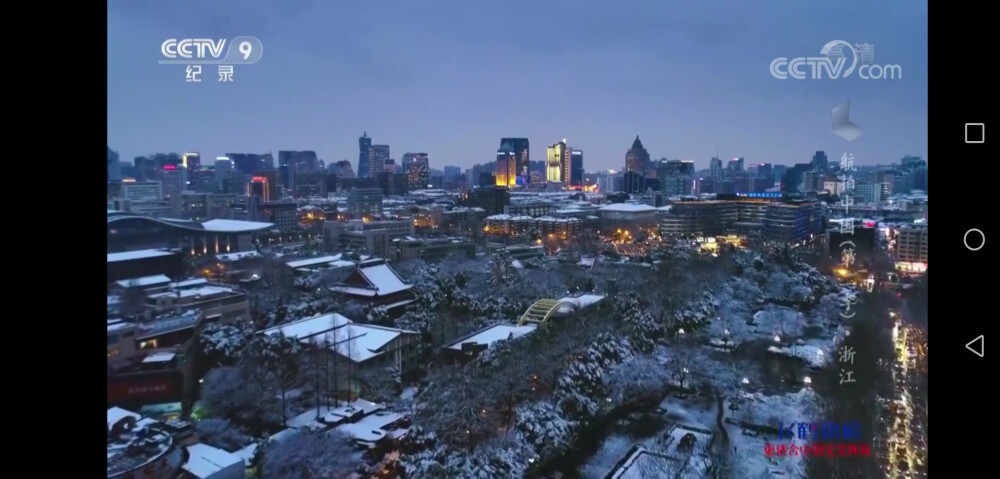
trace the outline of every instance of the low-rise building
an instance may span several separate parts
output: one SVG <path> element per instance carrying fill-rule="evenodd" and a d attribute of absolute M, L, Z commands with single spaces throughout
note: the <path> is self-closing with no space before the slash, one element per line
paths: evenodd
<path fill-rule="evenodd" d="M 110 407 L 107 412 L 107 479 L 168 479 L 176 476 L 184 460 L 182 447 L 176 442 L 169 428 L 163 423 L 142 417 L 138 414 L 118 407 Z M 66 468 L 66 473 L 73 476 L 72 468 Z"/>
<path fill-rule="evenodd" d="M 178 479 L 246 479 L 246 468 L 241 458 L 229 452 L 201 443 L 186 447 L 187 455 L 187 460 L 182 467 L 182 472 Z"/>
<path fill-rule="evenodd" d="M 534 232 L 544 236 L 551 235 L 568 238 L 579 233 L 583 228 L 583 220 L 571 217 L 558 218 L 546 216 L 541 217 L 519 216 L 504 215 L 493 215 L 486 218 L 486 224 L 483 229 L 486 234 L 502 236 L 516 236 L 530 232 Z"/>
<path fill-rule="evenodd" d="M 464 363 L 474 358 L 494 344 L 500 341 L 518 338 L 535 331 L 537 327 L 534 323 L 521 326 L 513 324 L 496 324 L 469 334 L 445 346 L 442 351 L 445 361 L 456 363 Z"/>
<path fill-rule="evenodd" d="M 614 222 L 632 222 L 655 221 L 657 209 L 651 205 L 632 203 L 612 203 L 602 207 L 598 210 L 602 220 L 608 220 Z"/>
<path fill-rule="evenodd" d="M 420 340 L 420 333 L 396 328 L 357 323 L 337 313 L 331 313 L 295 321 L 262 331 L 262 334 L 274 335 L 279 334 L 298 340 L 309 347 L 318 348 L 330 355 L 331 363 L 336 373 L 338 391 L 360 391 L 364 386 L 358 379 L 360 373 L 375 368 L 395 367 L 402 371 L 414 366 L 418 354 L 417 347 Z"/>
<path fill-rule="evenodd" d="M 393 250 L 392 240 L 415 235 L 414 223 L 412 219 L 407 218 L 392 220 L 351 220 L 346 222 L 334 221 L 326 221 L 323 225 L 323 237 L 324 247 L 327 251 L 342 250 L 348 250 L 380 257 L 391 257 Z"/>
<path fill-rule="evenodd" d="M 344 281 L 330 288 L 332 292 L 344 295 L 346 297 L 370 306 L 380 306 L 390 311 L 405 306 L 413 301 L 412 285 L 407 283 L 382 259 L 375 258 L 360 262 L 356 265 L 355 270 L 346 277 Z"/>
<path fill-rule="evenodd" d="M 394 240 L 396 248 L 394 259 L 400 261 L 411 259 L 423 259 L 427 260 L 443 258 L 451 254 L 458 253 L 471 257 L 475 255 L 475 243 L 466 238 L 453 238 L 449 237 L 439 238 L 419 238 L 408 237 Z"/>

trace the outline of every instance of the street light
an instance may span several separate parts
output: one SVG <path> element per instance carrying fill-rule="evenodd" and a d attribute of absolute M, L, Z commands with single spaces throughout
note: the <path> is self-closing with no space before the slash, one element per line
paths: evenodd
<path fill-rule="evenodd" d="M 803 379 L 804 384 L 809 385 L 813 382 L 812 381 L 811 377 L 807 376 Z"/>
<path fill-rule="evenodd" d="M 741 379 L 741 384 L 746 385 L 750 384 L 749 383 L 749 379 L 745 377 Z"/>
<path fill-rule="evenodd" d="M 774 342 L 776 343 L 780 343 L 781 341 L 781 340 L 780 336 L 776 335 L 774 337 Z"/>

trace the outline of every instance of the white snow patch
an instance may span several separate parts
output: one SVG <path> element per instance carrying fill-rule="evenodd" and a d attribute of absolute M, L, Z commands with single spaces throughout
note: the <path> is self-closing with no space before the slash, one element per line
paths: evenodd
<path fill-rule="evenodd" d="M 800 359 L 808 363 L 811 367 L 818 368 L 823 367 L 830 356 L 824 350 L 816 345 L 799 345 L 783 347 L 771 346 L 768 348 L 768 352 L 781 355 Z"/>

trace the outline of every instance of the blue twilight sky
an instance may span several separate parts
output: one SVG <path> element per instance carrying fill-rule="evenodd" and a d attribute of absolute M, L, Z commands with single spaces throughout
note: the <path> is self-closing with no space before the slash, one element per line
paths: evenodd
<path fill-rule="evenodd" d="M 433 168 L 493 161 L 501 136 L 530 138 L 532 160 L 544 159 L 545 147 L 566 137 L 572 147 L 584 150 L 587 170 L 622 168 L 625 152 L 638 134 L 652 156 L 693 160 L 703 169 L 717 150 L 722 158 L 744 156 L 747 162 L 807 162 L 815 150 L 826 150 L 832 159 L 850 151 L 860 164 L 889 163 L 909 154 L 927 157 L 927 1 L 816 0 L 791 2 L 786 0 L 677 2 L 673 1 L 509 0 L 494 2 L 443 1 L 199 0 L 142 1 L 108 0 L 108 145 L 126 160 L 149 153 L 199 151 L 207 160 L 228 152 L 276 152 L 281 149 L 313 149 L 327 162 L 348 159 L 357 167 L 358 137 L 366 130 L 376 144 L 389 143 L 394 159 L 409 151 L 429 152 Z M 876 45 L 875 63 L 902 65 L 903 79 L 778 80 L 769 75 L 769 63 L 776 57 L 818 56 L 823 44 L 837 39 Z M 205 66 L 202 83 L 186 83 L 184 65 L 159 65 L 161 43 L 168 38 L 230 38 L 241 35 L 257 36 L 263 42 L 264 56 L 258 64 L 235 67 L 235 83 L 218 83 L 215 67 Z M 867 132 L 850 144 L 830 133 L 830 110 L 850 98 L 853 120 Z"/>

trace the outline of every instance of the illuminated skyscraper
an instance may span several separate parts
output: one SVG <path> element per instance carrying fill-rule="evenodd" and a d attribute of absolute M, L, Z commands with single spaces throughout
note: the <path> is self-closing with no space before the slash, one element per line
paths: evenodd
<path fill-rule="evenodd" d="M 412 190 L 421 189 L 427 189 L 429 182 L 429 159 L 427 153 L 408 153 L 403 154 L 402 161 L 402 172 L 406 175 L 408 188 Z"/>
<path fill-rule="evenodd" d="M 497 170 L 496 175 L 497 181 L 497 185 L 511 187 L 515 186 L 519 183 L 518 178 L 520 178 L 520 184 L 525 184 L 530 181 L 529 162 L 529 140 L 526 138 L 502 138 L 500 147 L 497 153 Z M 501 161 L 505 165 L 501 174 Z M 512 155 L 514 160 L 509 160 Z M 501 183 L 501 177 L 503 177 L 503 183 Z"/>
<path fill-rule="evenodd" d="M 550 183 L 562 183 L 568 186 L 570 159 L 570 149 L 567 145 L 564 138 L 564 140 L 547 148 L 546 163 L 546 181 Z"/>

